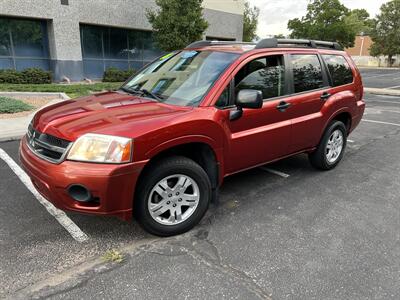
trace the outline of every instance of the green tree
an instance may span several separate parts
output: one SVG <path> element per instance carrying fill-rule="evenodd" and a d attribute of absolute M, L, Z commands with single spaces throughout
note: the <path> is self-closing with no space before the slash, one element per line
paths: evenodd
<path fill-rule="evenodd" d="M 400 53 L 400 0 L 393 0 L 381 6 L 380 10 L 380 14 L 376 17 L 373 28 L 371 32 L 371 37 L 374 42 L 370 49 L 371 55 L 376 56 L 383 55 L 388 56 L 388 65 L 391 66 L 393 62 L 392 60 L 393 56 Z"/>
<path fill-rule="evenodd" d="M 365 35 L 369 35 L 373 27 L 374 23 L 373 19 L 371 19 L 369 13 L 364 9 L 355 9 L 350 11 L 350 13 L 345 19 L 348 24 L 353 30 L 356 34 L 360 34 L 362 33 Z"/>
<path fill-rule="evenodd" d="M 350 14 L 350 10 L 342 4 L 341 4 L 339 0 L 314 0 L 307 5 L 307 14 L 300 19 L 297 18 L 289 20 L 288 24 L 288 28 L 292 31 L 290 36 L 293 38 L 300 38 L 335 41 L 339 42 L 342 46 L 347 47 L 354 46 L 354 43 L 356 32 L 346 20 Z"/>
<path fill-rule="evenodd" d="M 280 39 L 284 39 L 286 37 L 282 34 L 277 34 L 273 36 L 275 37 L 274 38 Z"/>
<path fill-rule="evenodd" d="M 203 17 L 202 0 L 187 0 L 183 1 L 179 0 L 155 0 L 156 3 L 159 8 L 157 11 L 147 10 L 146 15 L 153 28 L 154 32 L 155 42 L 159 48 L 165 51 L 171 51 L 183 48 L 194 41 L 203 39 L 203 32 L 207 29 L 208 25 L 207 21 Z"/>
<path fill-rule="evenodd" d="M 246 0 L 245 5 L 243 19 L 243 41 L 248 42 L 250 42 L 258 38 L 256 32 L 258 24 L 258 19 L 260 11 L 258 7 L 255 6 L 251 7 L 249 2 L 247 1 Z"/>

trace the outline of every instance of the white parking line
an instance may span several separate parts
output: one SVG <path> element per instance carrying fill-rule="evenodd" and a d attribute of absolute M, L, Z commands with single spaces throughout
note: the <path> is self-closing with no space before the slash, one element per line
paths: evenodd
<path fill-rule="evenodd" d="M 290 177 L 290 175 L 273 169 L 266 167 L 260 167 L 260 169 L 276 175 L 286 178 Z"/>
<path fill-rule="evenodd" d="M 395 75 L 400 74 L 400 72 L 392 72 L 394 73 L 380 74 L 371 74 L 370 76 L 366 75 L 363 76 L 364 79 L 371 78 L 375 78 L 382 77 L 391 76 Z"/>
<path fill-rule="evenodd" d="M 347 139 L 347 142 L 352 143 L 356 142 L 355 141 L 350 139 Z"/>
<path fill-rule="evenodd" d="M 386 87 L 386 89 L 392 89 L 399 88 L 400 86 L 400 85 L 396 85 L 398 86 Z"/>
<path fill-rule="evenodd" d="M 71 235 L 75 240 L 79 242 L 83 242 L 89 239 L 89 238 L 63 211 L 56 208 L 53 204 L 48 201 L 36 190 L 27 174 L 26 174 L 4 150 L 0 148 L 0 157 L 11 169 L 19 178 L 21 181 L 36 198 L 46 209 Z"/>
<path fill-rule="evenodd" d="M 396 126 L 400 127 L 400 124 L 387 122 L 372 120 L 366 119 L 362 119 L 362 121 L 374 123 L 389 125 Z"/>
<path fill-rule="evenodd" d="M 381 100 L 377 100 L 367 99 L 367 102 L 378 102 L 387 103 L 396 104 L 400 104 L 400 101 L 391 101 Z"/>

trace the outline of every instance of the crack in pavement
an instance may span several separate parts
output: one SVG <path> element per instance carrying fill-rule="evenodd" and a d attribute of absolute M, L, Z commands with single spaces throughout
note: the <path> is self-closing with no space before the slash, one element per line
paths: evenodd
<path fill-rule="evenodd" d="M 206 228 L 212 224 L 212 220 L 219 211 L 215 208 L 210 210 L 197 229 L 184 235 L 161 239 L 156 238 L 143 240 L 138 243 L 124 247 L 118 250 L 124 256 L 122 263 L 116 263 L 106 262 L 100 257 L 95 258 L 56 275 L 23 288 L 10 295 L 7 299 L 41 299 L 57 295 L 66 293 L 75 289 L 83 287 L 91 280 L 96 278 L 96 276 L 112 271 L 125 265 L 128 261 L 145 253 L 149 253 L 157 255 L 170 256 L 188 255 L 196 261 L 205 265 L 213 270 L 229 276 L 239 281 L 241 285 L 260 299 L 270 299 L 271 294 L 263 290 L 254 279 L 243 271 L 223 262 L 220 256 L 217 248 L 212 242 L 208 240 L 208 232 Z"/>

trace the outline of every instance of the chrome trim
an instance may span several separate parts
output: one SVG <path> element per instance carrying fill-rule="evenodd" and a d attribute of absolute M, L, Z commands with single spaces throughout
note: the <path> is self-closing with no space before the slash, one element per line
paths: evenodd
<path fill-rule="evenodd" d="M 49 162 L 54 164 L 58 164 L 62 163 L 65 159 L 69 151 L 73 144 L 72 142 L 69 144 L 67 148 L 65 148 L 65 151 L 60 158 L 61 159 L 56 160 L 41 154 L 35 149 L 33 149 L 28 140 L 27 138 L 26 140 L 26 144 L 31 152 L 38 157 Z"/>
<path fill-rule="evenodd" d="M 35 138 L 34 141 L 37 144 L 43 148 L 45 148 L 52 151 L 63 154 L 64 153 L 66 148 L 62 148 L 57 146 L 54 146 Z"/>

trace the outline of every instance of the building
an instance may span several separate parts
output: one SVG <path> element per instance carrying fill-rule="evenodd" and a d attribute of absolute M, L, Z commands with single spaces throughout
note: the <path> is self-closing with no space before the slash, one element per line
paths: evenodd
<path fill-rule="evenodd" d="M 370 36 L 356 36 L 354 47 L 346 49 L 346 51 L 349 55 L 354 56 L 370 56 L 370 52 L 369 50 L 372 44 L 373 44 L 372 40 Z"/>
<path fill-rule="evenodd" d="M 388 65 L 388 58 L 384 56 L 376 57 L 371 56 L 370 51 L 370 47 L 372 46 L 373 42 L 370 36 L 364 36 L 358 35 L 360 36 L 356 36 L 355 43 L 354 47 L 345 49 L 347 53 L 352 56 L 353 59 L 358 66 L 365 67 L 380 67 Z M 400 66 L 400 56 L 398 55 L 392 58 L 392 66 L 396 67 Z"/>
<path fill-rule="evenodd" d="M 66 77 L 72 80 L 81 80 L 85 78 L 96 79 L 101 78 L 105 69 L 112 66 L 122 69 L 132 68 L 137 69 L 160 55 L 161 51 L 154 46 L 151 29 L 145 14 L 146 9 L 153 9 L 157 7 L 154 0 L 37 0 L 33 1 L 19 0 L 1 0 L 0 5 L 0 69 L 10 69 L 22 70 L 29 67 L 37 67 L 52 71 L 56 82 Z M 203 0 L 204 16 L 209 23 L 204 39 L 242 40 L 244 0 Z"/>

